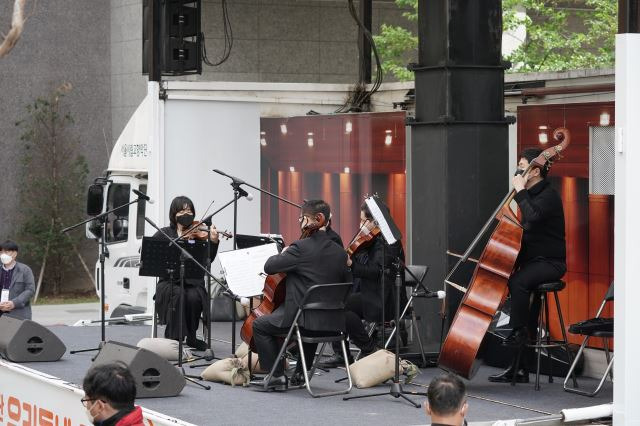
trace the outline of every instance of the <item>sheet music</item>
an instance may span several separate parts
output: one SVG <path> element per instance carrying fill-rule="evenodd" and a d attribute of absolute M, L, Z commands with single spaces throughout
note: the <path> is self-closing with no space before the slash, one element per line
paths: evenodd
<path fill-rule="evenodd" d="M 218 258 L 222 267 L 223 273 L 230 289 L 235 295 L 245 297 L 250 297 L 261 294 L 263 289 L 265 280 L 264 271 L 264 264 L 268 258 L 278 253 L 276 243 L 223 252 L 218 254 Z"/>
<path fill-rule="evenodd" d="M 373 217 L 376 221 L 385 239 L 389 245 L 394 244 L 397 240 L 393 234 L 386 220 L 385 220 L 383 212 L 380 209 L 378 205 L 373 198 L 374 197 L 370 197 L 365 199 L 365 201 L 370 210 Z"/>

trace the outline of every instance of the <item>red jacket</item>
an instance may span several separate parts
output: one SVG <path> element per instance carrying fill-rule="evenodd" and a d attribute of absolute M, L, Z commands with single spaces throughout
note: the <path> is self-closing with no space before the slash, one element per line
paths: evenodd
<path fill-rule="evenodd" d="M 144 426 L 143 421 L 143 417 L 142 410 L 140 406 L 136 406 L 133 411 L 128 414 L 119 420 L 116 424 L 116 426 Z"/>

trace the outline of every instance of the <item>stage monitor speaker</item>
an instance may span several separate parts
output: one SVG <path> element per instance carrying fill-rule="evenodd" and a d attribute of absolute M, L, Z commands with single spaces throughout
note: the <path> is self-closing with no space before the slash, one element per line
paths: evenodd
<path fill-rule="evenodd" d="M 186 380 L 179 370 L 168 361 L 151 351 L 122 343 L 109 340 L 96 356 L 92 366 L 116 362 L 121 362 L 127 366 L 135 379 L 137 398 L 177 396 L 185 386 Z"/>
<path fill-rule="evenodd" d="M 14 318 L 5 314 L 0 317 L 0 354 L 11 362 L 42 362 L 55 361 L 59 360 L 66 351 L 66 347 L 63 343 L 53 332 L 41 325 L 31 320 L 26 320 Z"/>

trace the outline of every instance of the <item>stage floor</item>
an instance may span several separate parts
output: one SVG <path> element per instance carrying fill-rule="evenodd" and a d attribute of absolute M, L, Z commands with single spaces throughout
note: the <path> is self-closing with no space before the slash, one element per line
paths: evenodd
<path fill-rule="evenodd" d="M 139 399 L 139 405 L 199 425 L 255 424 L 356 425 L 416 425 L 428 423 L 423 404 L 418 410 L 401 399 L 383 396 L 347 401 L 338 396 L 317 399 L 312 397 L 303 389 L 286 392 L 261 392 L 254 389 L 211 383 L 211 390 L 204 390 L 189 382 L 178 397 Z M 469 396 L 468 421 L 477 421 L 537 417 L 558 412 L 562 409 L 604 404 L 612 401 L 612 384 L 608 381 L 597 397 L 590 398 L 568 393 L 562 390 L 562 379 L 558 378 L 550 385 L 544 376 L 541 391 L 535 392 L 533 383 L 515 385 L 489 383 L 485 378 L 499 370 L 484 365 L 473 380 L 466 383 Z M 26 363 L 28 367 L 44 372 L 80 385 L 95 352 L 70 355 L 68 351 L 96 346 L 100 339 L 100 327 L 48 326 L 51 330 L 63 340 L 67 347 L 67 352 L 60 361 L 48 363 Z M 113 325 L 106 328 L 107 339 L 135 345 L 141 338 L 150 336 L 150 327 L 141 325 Z M 425 385 L 441 371 L 435 367 L 422 370 L 414 381 L 417 385 L 406 385 L 405 390 L 426 392 Z M 334 369 L 314 378 L 313 384 L 320 389 L 335 389 L 334 379 L 344 376 L 344 370 Z M 230 341 L 231 323 L 214 323 L 213 338 Z M 215 356 L 227 357 L 232 348 L 230 343 L 214 341 Z M 350 395 L 361 395 L 388 390 L 387 384 L 373 388 L 361 390 L 354 388 Z M 592 386 L 596 383 L 594 379 L 581 379 L 581 385 Z M 202 369 L 187 369 L 187 373 L 198 374 Z M 413 396 L 414 400 L 422 403 L 425 397 Z"/>

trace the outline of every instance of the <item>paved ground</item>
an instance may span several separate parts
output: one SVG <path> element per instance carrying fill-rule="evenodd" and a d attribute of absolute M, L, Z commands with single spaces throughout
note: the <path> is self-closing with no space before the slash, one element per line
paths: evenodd
<path fill-rule="evenodd" d="M 43 325 L 73 325 L 81 320 L 100 320 L 100 305 L 97 301 L 91 303 L 66 304 L 48 305 L 36 305 L 32 306 L 33 320 Z M 97 322 L 95 325 L 99 325 Z"/>

